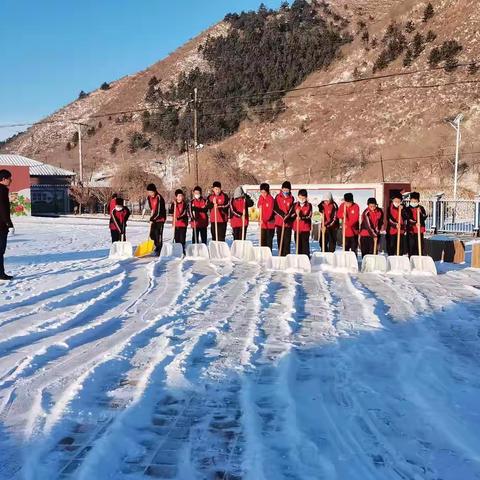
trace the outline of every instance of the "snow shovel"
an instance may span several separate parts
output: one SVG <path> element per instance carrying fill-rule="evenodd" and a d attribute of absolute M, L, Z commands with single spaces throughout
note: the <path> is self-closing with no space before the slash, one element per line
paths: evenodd
<path fill-rule="evenodd" d="M 215 231 L 215 236 L 216 240 L 211 240 L 208 247 L 211 260 L 231 260 L 231 253 L 226 242 L 222 242 L 218 241 L 218 232 L 217 213 L 218 209 L 217 204 L 214 205 Z"/>
<path fill-rule="evenodd" d="M 322 214 L 321 228 L 321 232 L 322 252 L 315 252 L 312 257 L 311 261 L 312 265 L 312 269 L 317 270 L 321 270 L 330 269 L 335 266 L 335 256 L 333 252 L 326 252 L 325 249 L 326 242 L 325 239 L 326 230 L 324 224 L 324 214 Z"/>
<path fill-rule="evenodd" d="M 342 228 L 342 251 L 334 253 L 335 257 L 335 267 L 342 271 L 346 271 L 350 273 L 358 273 L 358 261 L 356 253 L 351 251 L 346 251 L 346 230 L 345 226 L 346 220 L 346 205 L 344 205 L 343 219 Z"/>
<path fill-rule="evenodd" d="M 387 262 L 386 257 L 377 253 L 378 238 L 376 236 L 374 239 L 374 253 L 372 254 L 365 255 L 362 262 L 362 273 L 385 273 L 387 270 Z"/>
<path fill-rule="evenodd" d="M 191 244 L 186 247 L 186 255 L 185 260 L 210 260 L 210 255 L 208 249 L 206 245 L 202 243 L 197 243 L 198 241 L 197 233 L 196 228 L 196 220 L 194 217 L 194 226 L 193 226 L 195 242 Z"/>
<path fill-rule="evenodd" d="M 144 257 L 150 255 L 154 252 L 155 246 L 154 242 L 152 239 L 148 238 L 147 240 L 143 242 L 138 245 L 135 251 L 134 256 L 138 258 Z"/>
<path fill-rule="evenodd" d="M 417 231 L 418 251 L 418 255 L 410 256 L 410 261 L 413 274 L 424 274 L 437 275 L 437 271 L 435 263 L 432 257 L 422 255 L 421 229 L 420 218 L 420 209 L 418 209 L 417 216 Z"/>
<path fill-rule="evenodd" d="M 234 241 L 231 248 L 231 255 L 236 259 L 248 262 L 249 261 L 254 261 L 255 259 L 254 247 L 252 242 L 245 240 L 245 216 L 246 202 L 245 205 L 242 216 L 242 239 Z"/>
<path fill-rule="evenodd" d="M 124 240 L 118 241 L 113 243 L 110 249 L 109 256 L 110 259 L 122 260 L 125 259 L 132 258 L 133 254 L 133 247 L 131 243 L 126 241 L 125 234 L 122 234 L 122 239 Z"/>
<path fill-rule="evenodd" d="M 406 274 L 411 272 L 411 266 L 408 257 L 401 255 L 401 221 L 402 207 L 400 204 L 398 214 L 397 235 L 396 256 L 389 256 L 387 260 L 387 272 L 393 274 Z"/>
<path fill-rule="evenodd" d="M 183 256 L 183 248 L 181 244 L 175 243 L 176 223 L 176 212 L 177 206 L 175 201 L 174 205 L 173 220 L 173 234 L 172 241 L 163 243 L 160 255 L 161 258 L 171 257 L 182 258 Z"/>
<path fill-rule="evenodd" d="M 286 260 L 287 265 L 286 266 L 287 271 L 292 271 L 296 272 L 307 273 L 311 272 L 311 265 L 310 260 L 308 256 L 304 254 L 299 254 L 300 225 L 300 218 L 297 214 L 296 249 L 296 253 L 287 255 Z"/>
<path fill-rule="evenodd" d="M 262 212 L 262 207 L 260 207 L 259 212 L 259 246 L 254 248 L 254 260 L 258 263 L 267 267 L 268 268 L 272 268 L 272 253 L 269 247 L 265 246 L 262 246 L 262 242 L 261 237 L 263 219 Z"/>

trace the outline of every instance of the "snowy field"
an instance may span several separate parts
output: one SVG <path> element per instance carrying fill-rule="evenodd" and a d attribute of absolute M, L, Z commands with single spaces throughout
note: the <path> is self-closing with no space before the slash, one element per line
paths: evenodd
<path fill-rule="evenodd" d="M 6 270 L 16 276 L 15 282 L 0 284 L 0 479 L 126 479 L 155 478 L 189 480 L 304 480 L 329 479 L 352 480 L 480 480 L 480 270 L 443 268 L 439 277 L 397 277 L 314 273 L 304 275 L 265 271 L 251 264 L 221 265 L 149 259 L 114 262 L 108 260 L 109 234 L 106 223 L 87 219 L 22 219 L 8 245 Z M 133 243 L 146 238 L 146 225 L 132 224 L 128 233 Z"/>

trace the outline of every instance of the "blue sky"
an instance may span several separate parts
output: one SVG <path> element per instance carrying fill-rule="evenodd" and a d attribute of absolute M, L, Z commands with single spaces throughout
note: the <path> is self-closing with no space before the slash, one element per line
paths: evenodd
<path fill-rule="evenodd" d="M 142 69 L 166 56 L 189 39 L 223 18 L 229 12 L 257 9 L 262 0 L 37 0 L 0 0 L 0 124 L 6 124 L 38 120 L 76 98 L 81 90 L 89 91 L 99 87 L 103 81 L 110 81 Z M 0 141 L 14 133 L 13 129 L 0 128 Z M 282 0 L 263 0 L 268 7 L 278 7 Z"/>

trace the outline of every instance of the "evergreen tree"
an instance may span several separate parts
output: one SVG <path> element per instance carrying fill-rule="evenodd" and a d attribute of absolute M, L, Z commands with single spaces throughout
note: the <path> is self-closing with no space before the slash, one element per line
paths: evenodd
<path fill-rule="evenodd" d="M 88 95 L 87 93 L 82 90 L 79 94 L 78 97 L 78 99 L 83 99 L 87 97 Z"/>
<path fill-rule="evenodd" d="M 424 23 L 429 22 L 427 21 L 433 17 L 435 12 L 434 11 L 433 5 L 430 3 L 429 2 L 424 11 L 423 20 Z"/>
<path fill-rule="evenodd" d="M 106 82 L 103 82 L 100 88 L 102 90 L 106 90 L 110 89 L 110 84 Z"/>

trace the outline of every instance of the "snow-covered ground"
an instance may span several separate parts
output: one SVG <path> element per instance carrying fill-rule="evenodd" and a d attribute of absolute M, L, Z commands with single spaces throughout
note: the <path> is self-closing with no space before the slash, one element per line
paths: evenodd
<path fill-rule="evenodd" d="M 316 479 L 377 480 L 471 480 L 480 478 L 480 272 L 468 268 L 444 269 L 438 277 L 397 277 L 314 273 L 304 275 L 265 271 L 250 263 L 228 266 L 150 259 L 113 262 L 107 259 L 109 239 L 105 221 L 85 219 L 25 219 L 17 222 L 17 233 L 9 241 L 7 268 L 17 279 L 0 285 L 0 479 L 113 479 L 162 478 L 188 480 L 311 480 Z M 147 225 L 131 225 L 129 234 L 134 243 L 145 238 Z"/>

